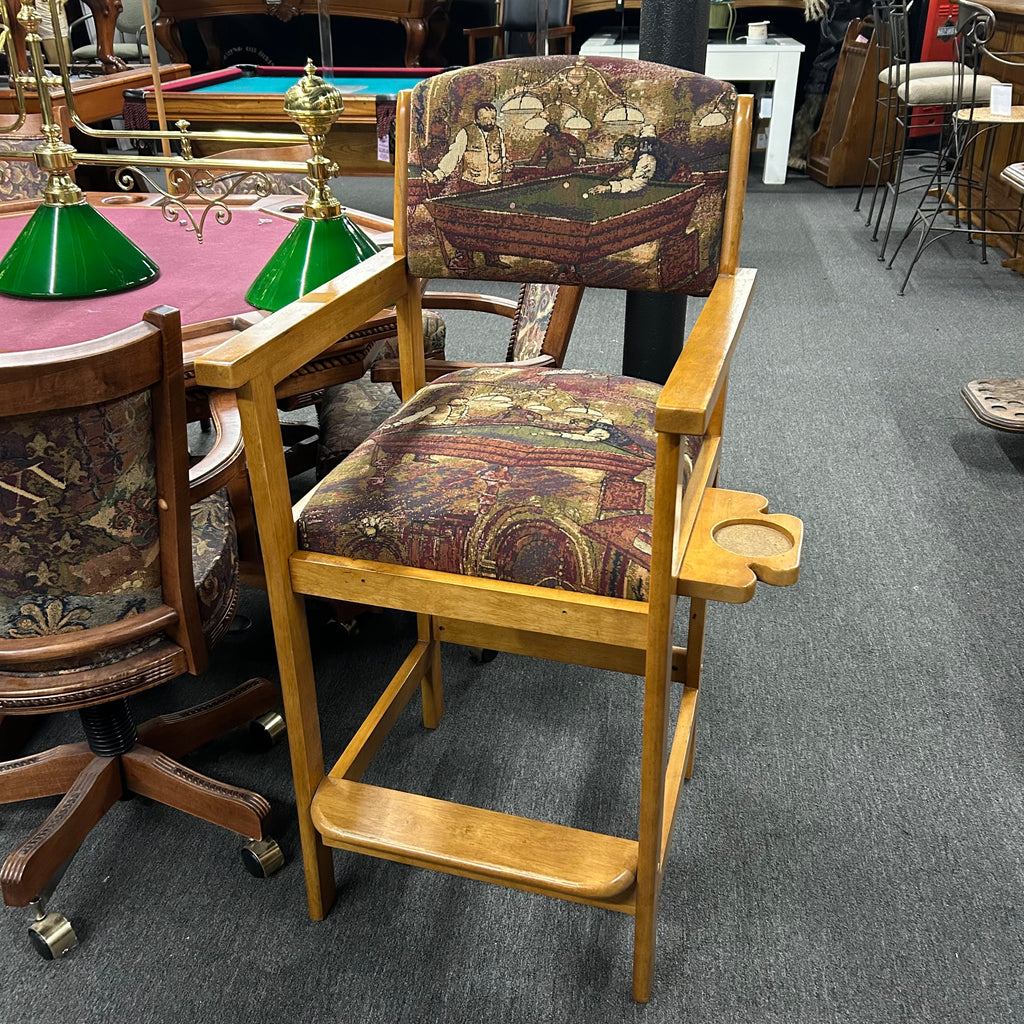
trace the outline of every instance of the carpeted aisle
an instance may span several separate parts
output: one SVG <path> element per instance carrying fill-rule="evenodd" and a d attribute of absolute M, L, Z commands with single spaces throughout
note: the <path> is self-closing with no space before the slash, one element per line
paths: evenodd
<path fill-rule="evenodd" d="M 808 535 L 800 583 L 787 590 L 760 589 L 750 605 L 712 608 L 695 777 L 685 788 L 662 899 L 658 970 L 648 1007 L 630 1001 L 630 918 L 351 855 L 335 854 L 339 900 L 325 922 L 308 920 L 285 748 L 262 755 L 226 738 L 199 752 L 191 762 L 201 772 L 261 790 L 281 813 L 277 834 L 290 859 L 278 876 L 260 882 L 243 873 L 234 836 L 138 798 L 114 809 L 85 844 L 53 903 L 73 920 L 83 943 L 60 963 L 43 963 L 27 946 L 21 909 L 0 912 L 0 1021 L 35 1022 L 380 1022 L 648 1024 L 1006 1024 L 1023 1018 L 1024 694 L 1021 667 L 1024 440 L 976 426 L 957 395 L 961 384 L 978 376 L 1024 375 L 1024 279 L 992 263 L 983 267 L 962 237 L 930 247 L 900 299 L 899 272 L 879 264 L 850 190 L 830 191 L 799 178 L 778 189 L 751 183 L 741 262 L 760 269 L 759 291 L 733 368 L 722 483 L 768 495 L 772 508 L 802 516 Z M 410 708 L 372 769 L 375 780 L 414 779 L 422 792 L 631 835 L 638 773 L 638 679 L 504 656 L 482 667 L 454 648 L 445 653 L 447 715 L 437 734 L 426 734 Z M 411 624 L 395 614 L 368 616 L 354 639 L 332 630 L 314 610 L 314 641 L 328 758 L 336 756 L 404 652 Z M 220 644 L 213 673 L 145 695 L 139 716 L 199 699 L 251 674 L 276 671 L 263 595 L 249 591 L 242 602 L 255 628 Z M 593 292 L 586 295 L 567 364 L 616 370 L 621 346 L 621 300 Z M 455 358 L 494 358 L 505 346 L 476 319 L 446 318 Z M 10 850 L 45 814 L 44 801 L 0 807 L 0 850 Z M 387 213 L 379 181 L 346 181 L 345 202 Z M 22 750 L 40 749 L 75 731 L 71 717 L 41 723 Z"/>

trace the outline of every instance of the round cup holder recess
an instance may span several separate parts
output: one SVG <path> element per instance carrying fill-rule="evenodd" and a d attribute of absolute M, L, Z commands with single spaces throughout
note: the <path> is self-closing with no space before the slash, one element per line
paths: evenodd
<path fill-rule="evenodd" d="M 101 205 L 130 205 L 140 203 L 146 201 L 149 197 L 145 195 L 137 193 L 133 194 L 126 193 L 122 195 L 112 195 L 101 198 Z"/>
<path fill-rule="evenodd" d="M 773 522 L 756 519 L 728 519 L 717 525 L 712 532 L 713 539 L 721 547 L 738 555 L 752 557 L 769 557 L 779 555 L 791 550 L 795 545 L 795 539 L 785 528 Z"/>

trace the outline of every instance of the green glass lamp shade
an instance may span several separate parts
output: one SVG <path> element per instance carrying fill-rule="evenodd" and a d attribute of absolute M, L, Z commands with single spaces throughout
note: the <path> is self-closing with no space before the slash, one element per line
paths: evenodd
<path fill-rule="evenodd" d="M 276 311 L 303 295 L 315 289 L 379 251 L 379 247 L 346 216 L 320 220 L 307 218 L 298 221 L 250 287 L 245 296 L 247 302 L 258 309 Z"/>
<path fill-rule="evenodd" d="M 158 266 L 120 231 L 87 203 L 73 205 L 39 205 L 0 263 L 0 292 L 20 297 L 35 298 L 68 298 L 109 294 L 140 286 L 159 276 Z"/>

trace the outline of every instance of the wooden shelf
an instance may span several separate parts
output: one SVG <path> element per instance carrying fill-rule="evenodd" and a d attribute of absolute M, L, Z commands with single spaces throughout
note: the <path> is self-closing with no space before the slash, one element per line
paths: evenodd
<path fill-rule="evenodd" d="M 768 500 L 761 495 L 710 488 L 705 493 L 678 578 L 677 592 L 681 595 L 731 603 L 744 603 L 752 597 L 758 580 L 777 587 L 795 583 L 799 572 L 803 531 L 802 521 L 788 514 L 767 514 Z"/>
<path fill-rule="evenodd" d="M 327 778 L 320 784 L 312 804 L 312 820 L 327 845 L 413 865 L 631 912 L 637 861 L 636 841 L 562 826 L 341 779 Z"/>

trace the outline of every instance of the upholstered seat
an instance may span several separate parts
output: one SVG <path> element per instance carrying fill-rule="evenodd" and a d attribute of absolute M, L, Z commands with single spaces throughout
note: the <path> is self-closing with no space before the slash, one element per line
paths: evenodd
<path fill-rule="evenodd" d="M 512 317 L 512 328 L 504 358 L 506 364 L 562 366 L 583 289 L 549 284 L 526 284 L 521 287 L 515 306 L 494 297 L 459 293 L 432 293 L 423 300 L 443 304 L 445 309 L 465 309 L 498 313 Z M 318 476 L 322 476 L 350 453 L 401 404 L 395 385 L 399 379 L 397 341 L 392 337 L 372 354 L 369 379 L 363 378 L 327 389 L 317 408 L 320 433 L 317 458 Z M 445 358 L 446 329 L 439 313 L 424 309 L 425 369 L 426 379 L 431 380 L 469 364 L 450 361 Z"/>
<path fill-rule="evenodd" d="M 556 369 L 465 369 L 429 384 L 316 487 L 298 519 L 300 545 L 307 550 L 526 584 L 639 600 L 646 600 L 650 550 L 654 463 L 653 415 L 660 388 L 648 382 L 608 375 Z M 699 452 L 701 438 L 687 437 L 685 466 L 689 468 Z"/>

